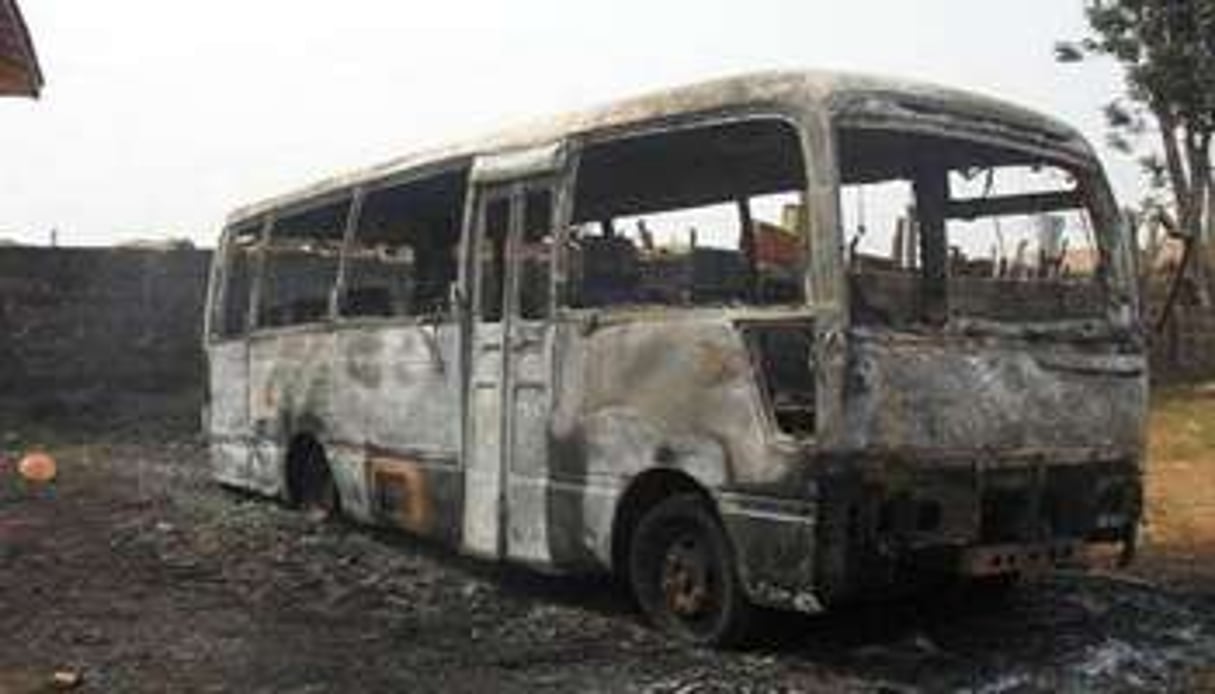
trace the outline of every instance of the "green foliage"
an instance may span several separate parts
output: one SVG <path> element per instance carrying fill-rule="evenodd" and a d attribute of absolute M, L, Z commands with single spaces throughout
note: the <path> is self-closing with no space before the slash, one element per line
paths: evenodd
<path fill-rule="evenodd" d="M 1080 44 L 1086 53 L 1111 56 L 1125 68 L 1130 97 L 1159 114 L 1167 114 L 1194 130 L 1210 132 L 1215 126 L 1215 0 L 1088 0 L 1085 14 L 1094 33 Z"/>
<path fill-rule="evenodd" d="M 1110 129 L 1109 146 L 1133 156 L 1147 134 L 1157 134 L 1161 153 L 1138 157 L 1154 192 L 1161 192 L 1166 182 L 1173 195 L 1172 206 L 1177 217 L 1174 227 L 1182 236 L 1210 241 L 1215 214 L 1210 161 L 1211 138 L 1215 128 L 1215 0 L 1085 0 L 1085 11 L 1091 34 L 1078 42 L 1060 43 L 1054 49 L 1059 62 L 1077 62 L 1088 56 L 1110 57 L 1122 67 L 1127 85 L 1126 95 L 1107 104 L 1103 112 Z"/>

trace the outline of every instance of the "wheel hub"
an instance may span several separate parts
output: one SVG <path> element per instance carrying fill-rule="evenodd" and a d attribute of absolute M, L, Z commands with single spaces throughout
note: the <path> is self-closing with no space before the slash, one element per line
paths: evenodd
<path fill-rule="evenodd" d="M 694 617 L 705 613 L 711 605 L 711 581 L 705 549 L 698 539 L 685 537 L 678 540 L 670 546 L 664 559 L 661 577 L 661 584 L 664 597 L 671 612 L 683 617 Z"/>

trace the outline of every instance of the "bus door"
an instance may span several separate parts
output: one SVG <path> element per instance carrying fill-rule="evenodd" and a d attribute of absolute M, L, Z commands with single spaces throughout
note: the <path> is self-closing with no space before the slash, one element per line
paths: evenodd
<path fill-rule="evenodd" d="M 559 178 L 551 173 L 560 165 L 560 149 L 549 147 L 534 153 L 530 159 L 516 155 L 479 160 L 474 168 L 473 232 L 466 269 L 471 275 L 469 305 L 471 315 L 464 321 L 467 349 L 464 431 L 462 446 L 465 473 L 462 547 L 473 555 L 545 560 L 547 543 L 543 531 L 551 362 L 549 356 L 552 264 Z M 520 176 L 520 161 L 527 167 Z"/>

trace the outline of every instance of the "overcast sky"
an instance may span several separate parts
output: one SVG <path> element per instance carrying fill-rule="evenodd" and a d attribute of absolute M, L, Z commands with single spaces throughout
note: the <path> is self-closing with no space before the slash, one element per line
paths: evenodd
<path fill-rule="evenodd" d="M 1098 145 L 1124 202 L 1137 200 L 1139 180 L 1133 164 L 1104 147 L 1100 108 L 1122 85 L 1112 64 L 1056 65 L 1051 58 L 1054 41 L 1082 34 L 1081 0 L 1024 0 L 1013 2 L 962 0 L 615 0 L 595 3 L 552 0 L 397 2 L 365 0 L 211 0 L 202 3 L 155 0 L 22 0 L 48 83 L 41 101 L 0 99 L 0 237 L 44 244 L 55 227 L 64 245 L 95 245 L 140 238 L 185 237 L 209 246 L 229 209 L 344 170 L 372 164 L 418 147 L 481 133 L 512 122 L 705 78 L 765 68 L 816 67 L 908 76 L 986 92 L 1060 116 L 1081 128 Z"/>

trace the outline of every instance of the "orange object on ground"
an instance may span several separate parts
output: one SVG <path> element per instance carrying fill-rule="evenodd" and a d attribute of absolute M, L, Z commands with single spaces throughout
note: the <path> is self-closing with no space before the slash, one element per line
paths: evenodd
<path fill-rule="evenodd" d="M 54 480 L 57 474 L 57 466 L 55 460 L 45 453 L 37 452 L 28 454 L 22 458 L 18 464 L 18 472 L 29 481 L 45 483 Z"/>

